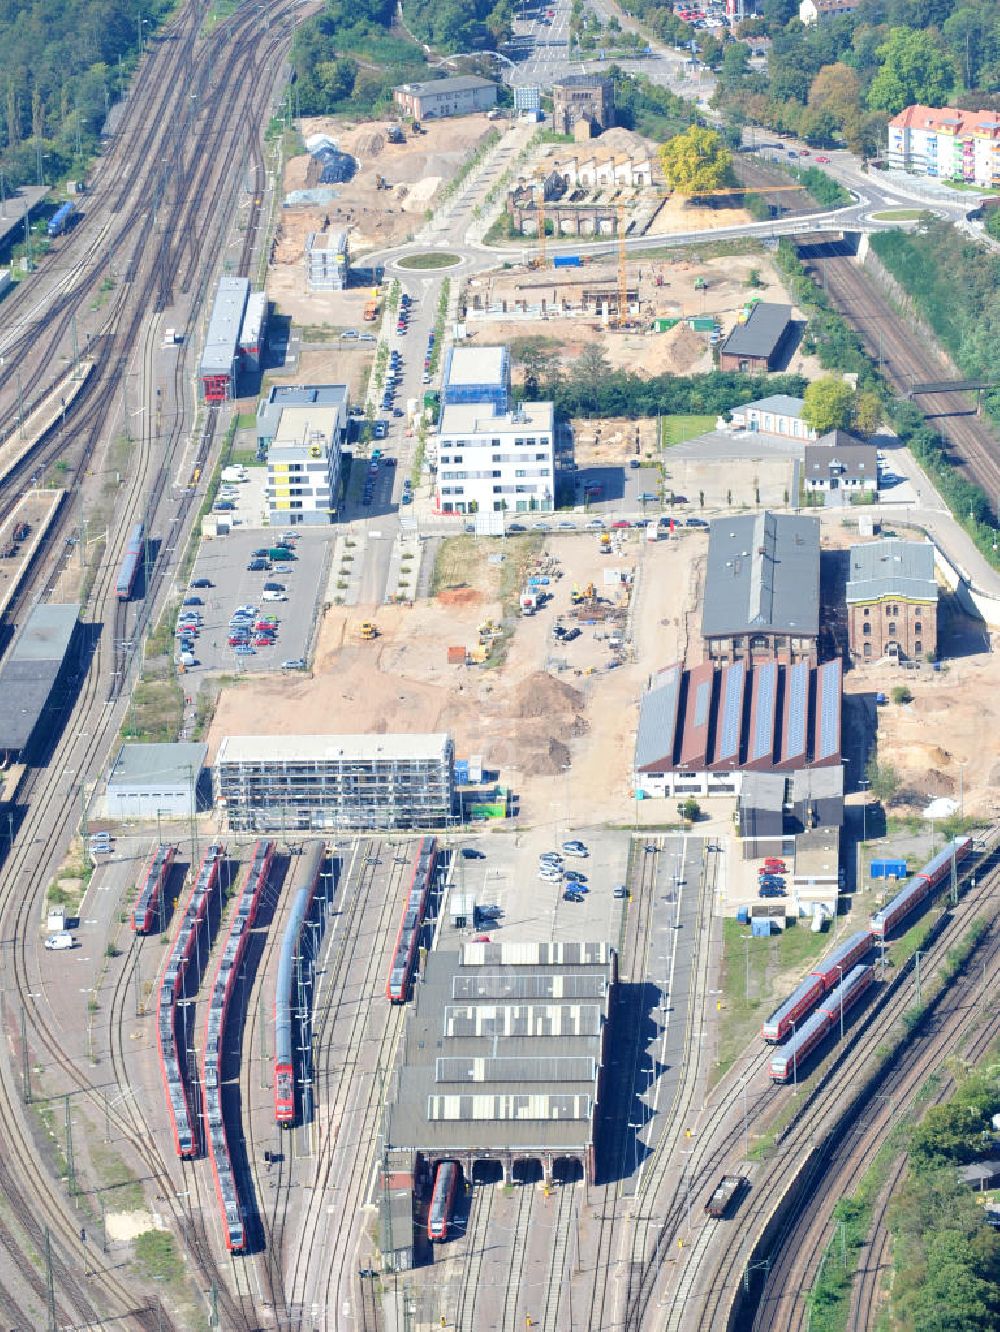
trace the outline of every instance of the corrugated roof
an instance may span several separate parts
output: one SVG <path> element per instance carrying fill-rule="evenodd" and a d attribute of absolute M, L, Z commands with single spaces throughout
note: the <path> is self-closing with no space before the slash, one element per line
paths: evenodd
<path fill-rule="evenodd" d="M 237 353 L 239 337 L 250 288 L 249 280 L 244 277 L 225 275 L 220 279 L 208 326 L 200 366 L 201 375 L 230 373 Z"/>
<path fill-rule="evenodd" d="M 811 637 L 819 635 L 819 523 L 816 518 L 796 515 L 775 515 L 766 510 L 754 515 L 737 515 L 711 521 L 701 634 L 707 638 L 754 632 Z"/>
<path fill-rule="evenodd" d="M 745 415 L 753 410 L 792 417 L 800 418 L 804 404 L 804 399 L 787 395 L 774 395 L 748 403 L 733 409 L 732 415 Z"/>
<path fill-rule="evenodd" d="M 754 307 L 745 323 L 737 325 L 721 348 L 723 353 L 728 354 L 755 357 L 771 357 L 787 331 L 793 310 L 789 305 L 761 302 Z"/>
<path fill-rule="evenodd" d="M 653 688 L 642 697 L 636 737 L 635 766 L 639 770 L 663 763 L 672 764 L 678 721 L 678 713 L 682 672 L 679 664 L 660 673 Z"/>
<path fill-rule="evenodd" d="M 479 1083 L 500 1082 L 507 1084 L 538 1082 L 591 1082 L 597 1077 L 597 1063 L 592 1057 L 558 1056 L 520 1058 L 483 1056 L 438 1057 L 435 1066 L 435 1082 Z"/>
<path fill-rule="evenodd" d="M 44 709 L 54 684 L 59 675 L 79 617 L 80 607 L 76 604 L 40 603 L 33 608 L 0 668 L 0 751 L 18 752 L 26 746 Z"/>
<path fill-rule="evenodd" d="M 934 574 L 934 547 L 927 541 L 911 542 L 894 538 L 888 538 L 850 547 L 850 572 L 845 596 L 848 604 L 869 602 L 887 598 L 933 603 L 938 599 L 938 590 Z"/>

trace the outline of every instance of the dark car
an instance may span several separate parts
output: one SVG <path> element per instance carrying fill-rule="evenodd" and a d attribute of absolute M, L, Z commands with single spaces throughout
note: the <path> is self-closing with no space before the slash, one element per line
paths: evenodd
<path fill-rule="evenodd" d="M 514 522 L 508 525 L 507 530 L 510 533 L 523 533 L 527 531 L 527 527 L 523 524 Z"/>
<path fill-rule="evenodd" d="M 472 860 L 485 859 L 485 853 L 476 848 L 464 847 L 461 854 L 466 859 Z"/>
<path fill-rule="evenodd" d="M 764 885 L 759 888 L 759 896 L 762 898 L 777 898 L 786 897 L 786 889 L 773 886 Z"/>
<path fill-rule="evenodd" d="M 581 903 L 585 900 L 583 893 L 573 888 L 566 890 L 563 894 L 563 900 L 570 902 Z"/>
<path fill-rule="evenodd" d="M 569 642 L 573 641 L 581 636 L 581 630 L 577 627 L 574 626 L 566 631 L 562 636 L 562 642 Z"/>
<path fill-rule="evenodd" d="M 688 517 L 685 521 L 685 526 L 692 528 L 708 528 L 709 524 L 707 520 L 695 517 Z"/>
<path fill-rule="evenodd" d="M 196 589 L 211 588 L 214 586 L 211 580 L 206 578 L 198 578 L 200 579 L 193 580 L 190 586 Z"/>
<path fill-rule="evenodd" d="M 668 495 L 667 503 L 680 505 L 690 503 L 687 497 L 683 495 L 674 493 L 676 494 Z"/>
<path fill-rule="evenodd" d="M 270 564 L 268 560 L 259 557 L 251 559 L 247 566 L 247 571 L 255 572 L 266 571 L 270 569 Z"/>
<path fill-rule="evenodd" d="M 195 595 L 184 599 L 182 605 L 186 607 L 191 606 L 203 606 L 203 599 Z"/>

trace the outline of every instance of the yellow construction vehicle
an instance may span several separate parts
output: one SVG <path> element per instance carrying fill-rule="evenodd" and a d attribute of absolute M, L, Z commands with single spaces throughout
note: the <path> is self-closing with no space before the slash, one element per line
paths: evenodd
<path fill-rule="evenodd" d="M 378 636 L 378 629 L 374 622 L 368 621 L 363 621 L 359 627 L 359 636 L 362 641 L 374 641 Z"/>

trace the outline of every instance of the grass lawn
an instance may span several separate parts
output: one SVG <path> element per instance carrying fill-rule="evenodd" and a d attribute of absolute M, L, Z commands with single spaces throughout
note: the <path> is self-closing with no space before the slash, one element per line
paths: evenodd
<path fill-rule="evenodd" d="M 458 255 L 446 252 L 429 252 L 407 256 L 398 261 L 398 266 L 405 269 L 422 271 L 449 268 L 458 264 L 462 261 Z"/>
<path fill-rule="evenodd" d="M 662 446 L 669 447 L 682 443 L 714 429 L 716 421 L 716 415 L 669 415 L 661 418 Z"/>
<path fill-rule="evenodd" d="M 783 983 L 776 989 L 775 978 L 779 973 L 791 972 L 800 975 L 807 965 L 831 946 L 830 933 L 812 934 L 808 921 L 791 925 L 778 935 L 749 939 L 748 945 L 743 942 L 750 928 L 733 919 L 723 921 L 723 952 L 720 985 L 723 992 L 720 1001 L 719 1061 L 712 1073 L 713 1084 L 728 1070 L 759 1031 L 763 1021 L 793 989 L 794 982 Z M 749 961 L 749 986 L 747 967 Z"/>

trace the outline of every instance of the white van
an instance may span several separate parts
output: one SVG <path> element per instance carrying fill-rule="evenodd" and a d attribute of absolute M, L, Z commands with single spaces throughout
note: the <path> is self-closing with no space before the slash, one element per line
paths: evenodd
<path fill-rule="evenodd" d="M 197 660 L 193 652 L 185 651 L 179 654 L 179 664 L 186 668 L 190 668 L 196 666 Z"/>
<path fill-rule="evenodd" d="M 68 932 L 61 932 L 48 936 L 45 941 L 45 949 L 53 951 L 59 951 L 73 948 L 75 943 L 73 935 Z"/>
<path fill-rule="evenodd" d="M 262 594 L 262 602 L 283 602 L 288 600 L 287 594 L 283 592 L 270 590 L 265 590 Z"/>

